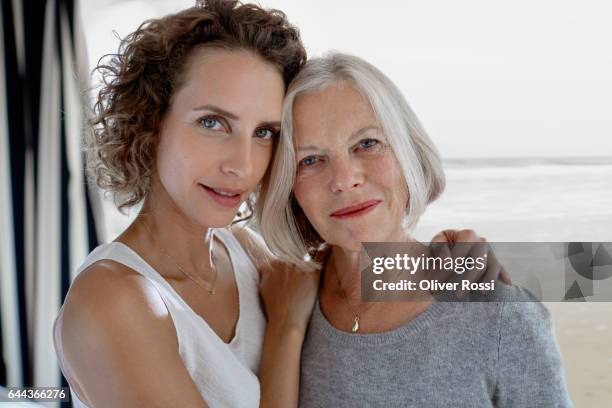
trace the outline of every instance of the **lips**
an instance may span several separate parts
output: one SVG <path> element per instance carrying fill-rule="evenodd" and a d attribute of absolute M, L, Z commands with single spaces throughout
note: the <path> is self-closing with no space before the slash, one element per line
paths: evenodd
<path fill-rule="evenodd" d="M 242 194 L 245 192 L 241 190 L 221 188 L 211 187 L 201 184 L 198 185 L 212 198 L 219 204 L 225 207 L 236 207 L 241 203 L 242 199 Z"/>
<path fill-rule="evenodd" d="M 354 205 L 342 208 L 330 214 L 331 217 L 338 218 L 347 218 L 360 216 L 365 214 L 373 210 L 376 206 L 382 202 L 381 200 L 369 200 L 364 202 Z"/>

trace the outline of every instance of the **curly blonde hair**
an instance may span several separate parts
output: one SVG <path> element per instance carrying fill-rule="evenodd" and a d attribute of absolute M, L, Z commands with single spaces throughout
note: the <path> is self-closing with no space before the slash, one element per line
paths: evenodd
<path fill-rule="evenodd" d="M 208 0 L 197 6 L 163 18 L 147 20 L 134 32 L 121 41 L 118 53 L 105 55 L 94 69 L 101 73 L 103 84 L 94 105 L 94 117 L 90 122 L 92 130 L 85 141 L 89 174 L 97 186 L 113 194 L 115 204 L 121 212 L 142 201 L 149 192 L 160 124 L 171 103 L 173 94 L 182 86 L 189 56 L 197 49 L 208 47 L 251 51 L 278 68 L 287 86 L 296 75 L 306 60 L 306 52 L 300 38 L 298 29 L 289 23 L 284 13 L 277 10 L 266 10 L 256 5 L 229 0 Z"/>

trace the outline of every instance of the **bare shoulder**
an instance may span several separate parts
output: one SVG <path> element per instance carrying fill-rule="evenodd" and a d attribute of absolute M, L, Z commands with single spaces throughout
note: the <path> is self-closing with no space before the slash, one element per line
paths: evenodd
<path fill-rule="evenodd" d="M 105 353 L 113 353 L 111 345 L 117 344 L 117 339 L 129 334 L 134 341 L 144 339 L 146 335 L 155 333 L 159 340 L 177 344 L 176 335 L 170 315 L 161 297 L 152 283 L 143 276 L 124 265 L 110 260 L 102 260 L 95 263 L 80 273 L 73 283 L 65 300 L 63 313 L 61 338 L 67 358 L 80 361 L 81 353 L 86 353 L 92 348 L 100 348 Z"/>
<path fill-rule="evenodd" d="M 79 274 L 72 284 L 65 301 L 63 322 L 65 327 L 70 327 L 73 321 L 79 321 L 86 317 L 89 324 L 108 324 L 119 318 L 123 321 L 167 316 L 168 312 L 161 297 L 151 282 L 139 273 L 124 265 L 111 260 L 100 260 L 87 268 Z"/>
<path fill-rule="evenodd" d="M 156 288 L 147 278 L 121 264 L 108 260 L 102 260 L 85 269 L 75 280 L 64 303 L 60 339 L 65 358 L 80 390 L 92 406 L 132 406 L 143 402 L 143 395 L 155 402 L 185 401 L 184 406 L 201 406 L 201 397 L 180 357 L 176 332 L 171 316 Z"/>

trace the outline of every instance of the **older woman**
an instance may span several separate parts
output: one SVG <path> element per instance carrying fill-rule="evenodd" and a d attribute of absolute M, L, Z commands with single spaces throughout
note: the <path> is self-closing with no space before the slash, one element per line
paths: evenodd
<path fill-rule="evenodd" d="M 300 405 L 306 407 L 404 406 L 531 407 L 570 406 L 560 356 L 547 309 L 518 288 L 499 284 L 494 303 L 463 303 L 439 302 L 430 296 L 415 302 L 363 302 L 360 288 L 360 254 L 363 242 L 402 242 L 411 240 L 410 231 L 428 204 L 441 194 L 445 182 L 437 150 L 396 86 L 375 67 L 356 57 L 337 53 L 310 60 L 289 87 L 283 108 L 282 139 L 277 149 L 271 175 L 261 190 L 269 192 L 259 204 L 262 235 L 272 250 L 284 260 L 298 264 L 306 262 L 305 256 L 323 243 L 331 247 L 331 253 L 325 262 L 321 286 L 302 351 Z M 473 293 L 470 300 L 483 300 Z M 294 181 L 293 189 L 283 188 Z"/>

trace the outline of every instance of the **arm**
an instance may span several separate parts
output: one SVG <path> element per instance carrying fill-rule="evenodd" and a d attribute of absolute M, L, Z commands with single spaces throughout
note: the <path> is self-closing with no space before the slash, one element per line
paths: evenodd
<path fill-rule="evenodd" d="M 256 233 L 246 228 L 233 232 L 253 259 L 261 275 L 260 291 L 268 322 L 264 341 L 260 371 L 261 394 L 260 407 L 297 407 L 299 396 L 299 383 L 301 350 L 307 327 L 318 290 L 319 272 L 303 272 L 276 260 Z"/>
<path fill-rule="evenodd" d="M 514 299 L 504 302 L 501 309 L 497 371 L 497 383 L 494 402 L 496 407 L 569 407 L 573 406 L 567 390 L 562 360 L 554 333 L 552 320 L 549 312 L 543 304 L 531 299 Z M 520 294 L 522 290 L 511 286 L 510 290 Z"/>
<path fill-rule="evenodd" d="M 85 270 L 76 280 L 65 303 L 61 336 L 62 348 L 73 379 L 82 393 L 81 397 L 93 408 L 146 406 L 151 407 L 205 407 L 206 405 L 183 363 L 178 352 L 178 343 L 173 323 L 169 313 L 159 294 L 148 280 L 111 261 L 102 261 Z"/>
<path fill-rule="evenodd" d="M 299 398 L 300 359 L 302 345 L 318 289 L 319 277 L 319 272 L 304 272 L 282 263 L 278 262 L 263 270 L 260 290 L 268 322 L 264 343 L 260 373 L 261 391 L 261 407 L 297 407 Z"/>

